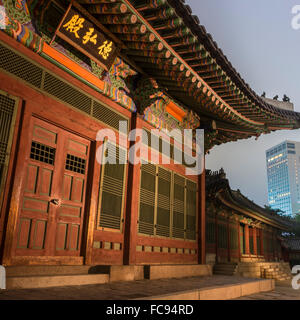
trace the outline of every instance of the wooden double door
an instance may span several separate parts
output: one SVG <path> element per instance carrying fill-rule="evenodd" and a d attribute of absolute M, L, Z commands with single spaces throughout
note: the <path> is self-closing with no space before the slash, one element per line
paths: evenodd
<path fill-rule="evenodd" d="M 16 256 L 80 256 L 83 230 L 88 169 L 90 146 L 90 141 L 61 128 L 31 116 L 29 127 L 29 139 L 26 143 L 24 164 L 22 169 L 23 173 L 19 210 L 15 239 L 16 239 L 15 252 Z"/>

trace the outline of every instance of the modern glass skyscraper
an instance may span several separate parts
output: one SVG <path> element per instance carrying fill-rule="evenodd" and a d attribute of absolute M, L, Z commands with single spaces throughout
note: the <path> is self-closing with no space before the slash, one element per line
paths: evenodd
<path fill-rule="evenodd" d="M 287 215 L 293 215 L 300 214 L 300 170 L 300 142 L 286 141 L 266 151 L 266 158 L 268 182 L 268 201 L 270 206 L 275 209 L 280 209 Z"/>

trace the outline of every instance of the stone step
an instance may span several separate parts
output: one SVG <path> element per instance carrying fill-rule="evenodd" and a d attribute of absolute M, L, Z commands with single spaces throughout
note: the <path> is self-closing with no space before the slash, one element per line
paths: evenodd
<path fill-rule="evenodd" d="M 88 285 L 95 284 L 103 284 L 109 282 L 109 274 L 78 274 L 76 275 L 66 275 L 38 276 L 34 276 L 30 275 L 26 276 L 17 276 L 7 277 L 6 282 L 6 289 L 17 289 L 40 288 L 68 286 Z"/>
<path fill-rule="evenodd" d="M 144 271 L 145 279 L 149 279 L 152 280 L 156 279 L 173 278 L 196 277 L 197 276 L 212 276 L 212 265 L 199 265 L 195 264 L 193 265 L 148 265 L 144 266 Z"/>
<path fill-rule="evenodd" d="M 239 264 L 233 263 L 216 263 L 215 265 L 222 266 L 235 267 Z"/>
<path fill-rule="evenodd" d="M 215 264 L 214 267 L 215 268 L 233 269 L 237 268 L 237 264 Z"/>
<path fill-rule="evenodd" d="M 214 265 L 213 269 L 213 273 L 215 274 L 222 275 L 233 275 L 237 273 L 238 265 L 237 263 L 219 263 L 215 265 Z"/>
<path fill-rule="evenodd" d="M 235 270 L 213 270 L 213 274 L 218 274 L 216 273 L 221 274 L 228 274 L 232 275 L 237 273 L 237 271 Z"/>
<path fill-rule="evenodd" d="M 228 275 L 232 276 L 233 275 L 237 273 L 235 272 L 230 272 L 218 271 L 214 271 L 213 274 L 218 275 Z"/>
<path fill-rule="evenodd" d="M 226 271 L 234 271 L 238 269 L 236 268 L 226 268 L 220 267 L 216 267 L 212 269 L 215 271 L 215 270 Z"/>
<path fill-rule="evenodd" d="M 12 266 L 6 267 L 6 273 L 8 277 L 17 276 L 26 276 L 59 275 L 63 275 L 84 274 L 107 273 L 106 270 L 100 270 L 99 269 L 97 273 L 97 266 L 68 266 L 64 265 L 58 266 L 53 266 L 47 265 L 49 266 Z"/>

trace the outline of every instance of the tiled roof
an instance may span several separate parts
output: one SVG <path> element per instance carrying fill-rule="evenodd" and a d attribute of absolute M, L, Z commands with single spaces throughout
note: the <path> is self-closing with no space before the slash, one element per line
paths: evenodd
<path fill-rule="evenodd" d="M 174 99 L 182 103 L 195 112 L 201 117 L 201 123 L 215 121 L 217 130 L 211 135 L 206 143 L 210 147 L 226 142 L 247 138 L 280 129 L 292 129 L 300 127 L 300 113 L 276 108 L 259 97 L 242 78 L 229 61 L 212 37 L 200 23 L 199 18 L 193 14 L 191 8 L 181 0 L 116 0 L 113 4 L 103 0 L 81 0 L 80 3 L 116 37 L 123 43 L 121 54 L 143 71 L 145 76 L 153 77 L 164 91 Z"/>
<path fill-rule="evenodd" d="M 275 224 L 284 228 L 282 229 L 290 229 L 292 226 L 292 222 L 287 218 L 281 217 L 275 214 L 274 215 L 264 208 L 256 204 L 245 196 L 238 190 L 231 190 L 229 182 L 222 168 L 220 172 L 212 172 L 209 170 L 207 170 L 206 175 L 206 185 L 207 199 L 214 200 L 218 199 L 219 201 L 228 203 L 232 205 L 243 214 L 247 214 L 251 217 L 255 216 L 258 220 L 262 220 L 266 223 Z"/>
<path fill-rule="evenodd" d="M 300 238 L 296 238 L 292 239 L 284 239 L 283 242 L 286 246 L 289 249 L 293 251 L 300 251 Z"/>

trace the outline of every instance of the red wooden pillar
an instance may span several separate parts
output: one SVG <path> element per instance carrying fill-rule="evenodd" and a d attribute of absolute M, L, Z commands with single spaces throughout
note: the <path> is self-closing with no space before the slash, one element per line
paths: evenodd
<path fill-rule="evenodd" d="M 128 176 L 127 201 L 126 215 L 125 219 L 124 242 L 124 257 L 123 257 L 125 265 L 134 265 L 136 262 L 137 231 L 138 214 L 139 208 L 139 199 L 140 177 L 140 164 L 132 165 L 134 164 L 129 163 Z M 138 115 L 134 114 L 132 118 L 131 129 L 142 128 L 142 119 L 140 119 Z M 132 141 L 130 147 L 136 142 Z"/>
<path fill-rule="evenodd" d="M 263 239 L 263 235 L 264 237 L 263 233 L 263 229 L 260 229 L 260 255 L 263 256 L 264 256 L 264 252 Z"/>
<path fill-rule="evenodd" d="M 257 229 L 255 228 L 253 228 L 253 249 L 254 255 L 258 256 L 257 255 Z"/>
<path fill-rule="evenodd" d="M 206 237 L 205 233 L 206 229 L 206 214 L 205 216 L 206 208 L 206 202 L 205 181 L 206 183 L 205 174 L 205 159 L 203 162 L 203 171 L 201 175 L 199 175 L 198 183 L 199 185 L 199 215 L 198 242 L 198 263 L 201 264 L 206 264 Z"/>
<path fill-rule="evenodd" d="M 238 258 L 240 262 L 241 260 L 241 255 L 242 257 L 241 248 L 241 230 L 240 223 L 241 222 L 237 221 L 238 235 Z"/>
<path fill-rule="evenodd" d="M 227 226 L 227 236 L 228 242 L 227 240 L 228 246 L 228 260 L 230 263 L 231 255 L 231 251 L 230 253 L 231 249 L 230 236 L 230 222 L 228 217 Z"/>
<path fill-rule="evenodd" d="M 86 209 L 89 214 L 86 225 L 85 232 L 85 237 L 86 241 L 83 244 L 82 250 L 85 252 L 85 265 L 92 265 L 93 261 L 93 245 L 95 228 L 95 222 L 97 218 L 97 205 L 99 196 L 98 192 L 100 175 L 100 170 L 95 170 L 99 164 L 97 164 L 96 151 L 101 145 L 101 141 L 91 145 L 89 171 L 90 169 L 89 178 L 89 184 L 87 187 L 87 197 L 91 200 L 87 205 L 87 209 Z"/>
<path fill-rule="evenodd" d="M 218 214 L 216 211 L 215 220 L 215 244 L 216 260 L 216 264 L 218 261 Z"/>
<path fill-rule="evenodd" d="M 245 225 L 245 253 L 246 255 L 250 255 L 250 246 L 249 231 L 249 226 L 247 225 Z"/>

